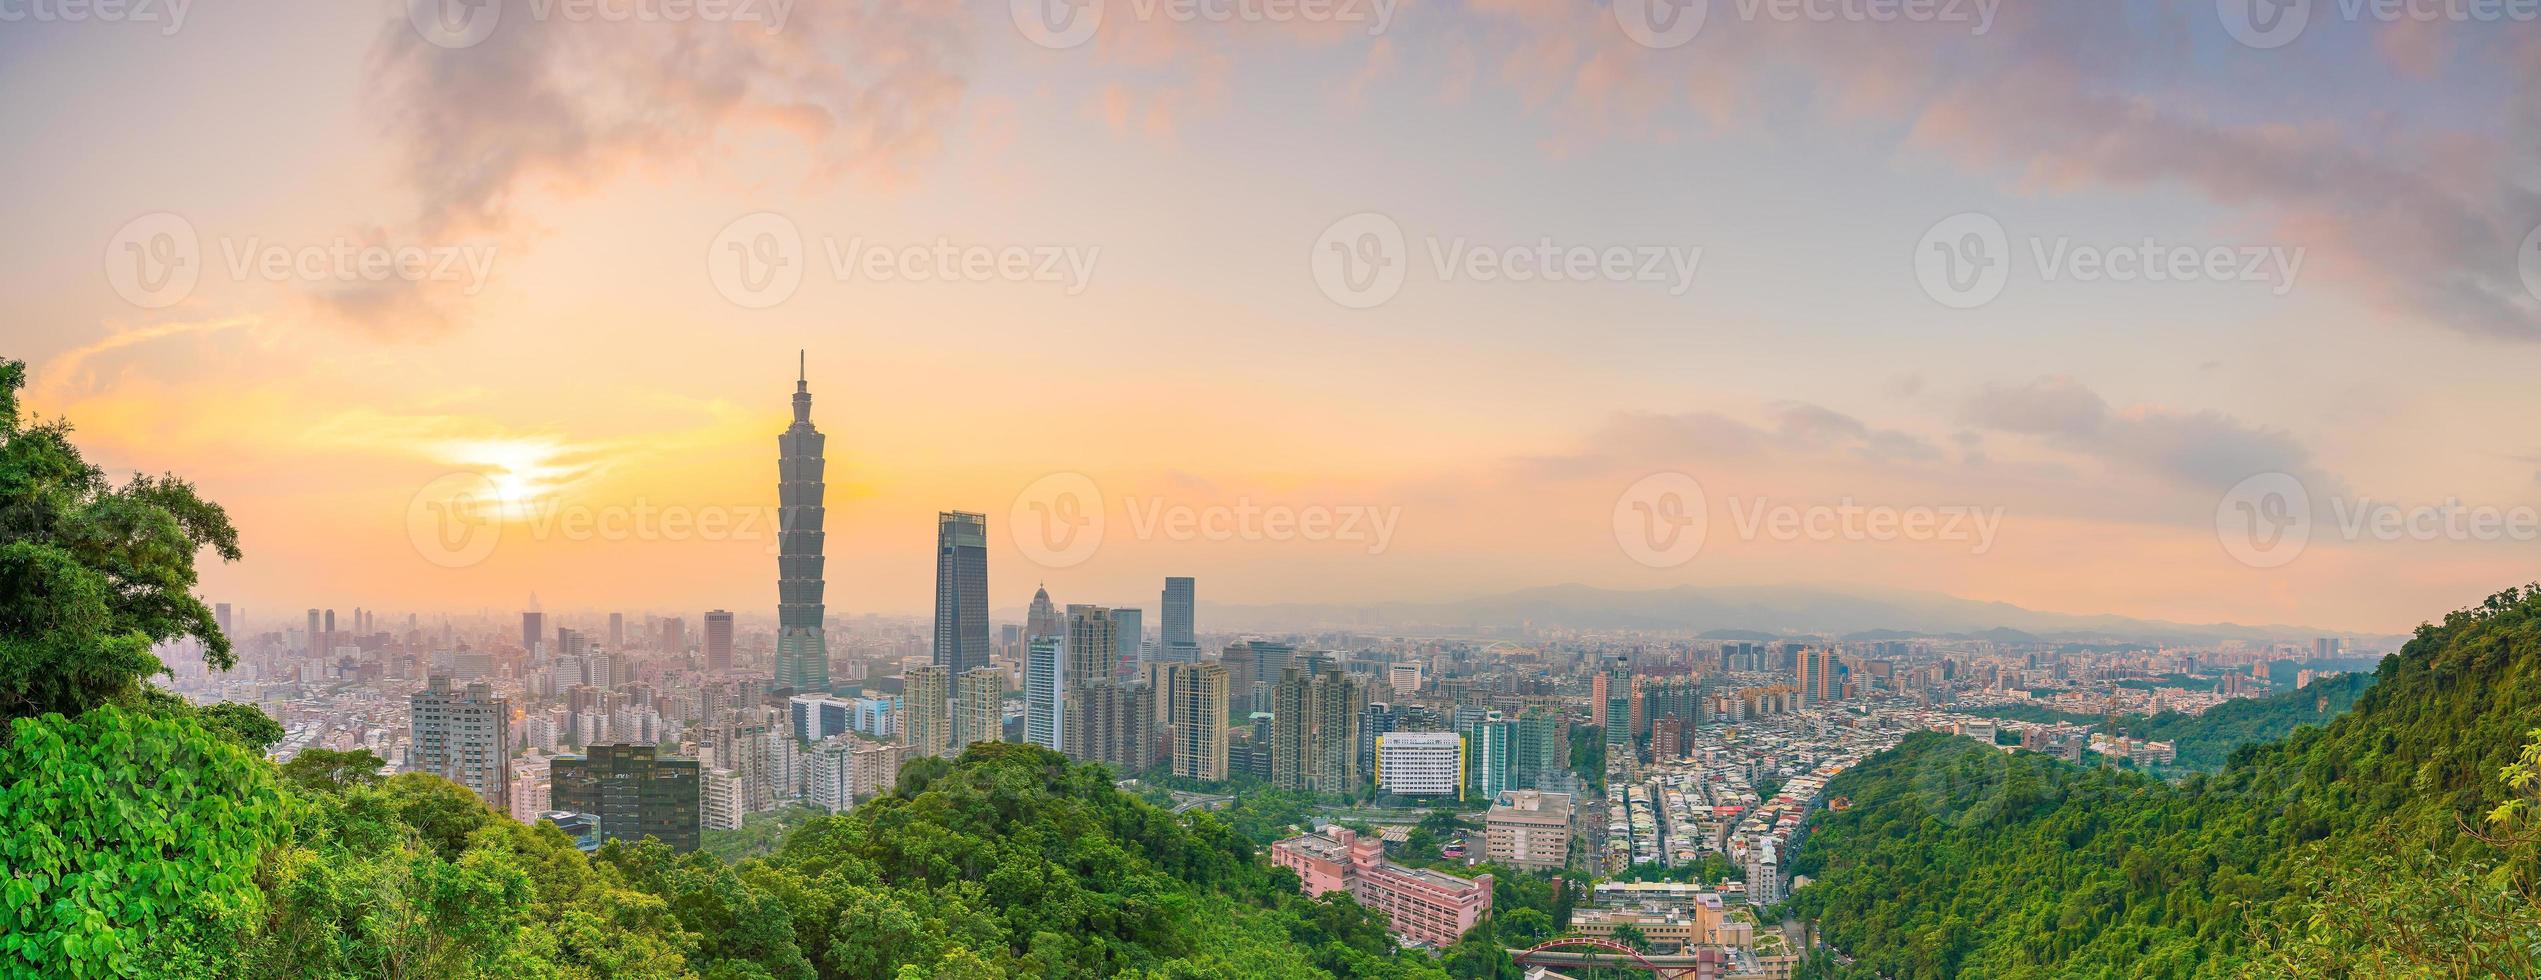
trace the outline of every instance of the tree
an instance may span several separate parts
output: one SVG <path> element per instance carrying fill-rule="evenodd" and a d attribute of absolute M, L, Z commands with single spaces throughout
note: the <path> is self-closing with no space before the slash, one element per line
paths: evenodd
<path fill-rule="evenodd" d="M 344 751 L 312 748 L 301 751 L 280 767 L 279 773 L 283 780 L 294 789 L 309 792 L 339 792 L 351 786 L 377 783 L 383 778 L 380 774 L 386 763 L 367 748 Z"/>
<path fill-rule="evenodd" d="M 1628 946 L 1639 952 L 1648 953 L 1652 946 L 1646 934 L 1635 926 L 1627 924 L 1616 927 L 1611 937 L 1615 942 Z"/>
<path fill-rule="evenodd" d="M 195 555 L 207 547 L 229 562 L 240 558 L 235 532 L 222 509 L 199 498 L 191 485 L 172 476 L 137 476 L 118 488 L 70 444 L 67 422 L 25 424 L 17 400 L 26 378 L 22 361 L 0 361 L 0 721 L 54 712 L 70 715 L 113 701 L 137 706 L 141 682 L 168 669 L 151 651 L 154 645 L 186 636 L 201 641 L 206 663 L 223 670 L 235 663 L 229 639 L 218 630 L 210 610 L 190 592 L 197 581 Z"/>
<path fill-rule="evenodd" d="M 0 972 L 74 977 L 129 975 L 147 962 L 222 962 L 221 938 L 235 933 L 262 902 L 253 880 L 259 857 L 284 832 L 284 801 L 271 767 L 255 754 L 183 717 L 169 720 L 103 706 L 73 719 L 54 714 L 15 720 L 0 747 L 0 869 L 0 921 L 12 924 L 0 937 Z"/>

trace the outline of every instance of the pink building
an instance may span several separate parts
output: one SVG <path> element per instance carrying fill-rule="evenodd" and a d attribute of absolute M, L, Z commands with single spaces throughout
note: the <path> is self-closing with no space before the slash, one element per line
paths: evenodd
<path fill-rule="evenodd" d="M 1383 859 L 1381 840 L 1358 840 L 1353 831 L 1335 826 L 1325 834 L 1311 834 L 1275 843 L 1270 850 L 1275 863 L 1298 874 L 1305 894 L 1313 898 L 1334 890 L 1346 891 L 1363 905 L 1388 917 L 1390 931 L 1404 939 L 1441 948 L 1452 944 L 1491 910 L 1492 877 L 1488 875 L 1467 879 L 1428 870 L 1405 867 Z"/>

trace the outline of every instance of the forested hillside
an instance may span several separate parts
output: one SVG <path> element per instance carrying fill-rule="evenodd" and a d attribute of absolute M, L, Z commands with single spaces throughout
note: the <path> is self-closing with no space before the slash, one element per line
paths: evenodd
<path fill-rule="evenodd" d="M 2196 716 L 2168 711 L 2146 718 L 2129 716 L 2114 727 L 2128 734 L 2153 740 L 2173 742 L 2177 750 L 2176 770 L 2211 771 L 2222 768 L 2234 749 L 2246 744 L 2280 740 L 2304 725 L 2323 726 L 2350 710 L 2378 675 L 2358 671 L 2320 680 L 2298 690 L 2282 692 L 2263 698 L 2234 699 Z"/>
<path fill-rule="evenodd" d="M 2541 589 L 2511 590 L 2421 629 L 2400 653 L 2386 659 L 2352 711 L 2323 728 L 2301 728 L 2282 741 L 2245 746 L 2218 772 L 2171 784 L 2126 771 L 2072 765 L 1939 734 L 1920 734 L 1838 777 L 1827 792 L 1853 800 L 1850 810 L 1822 814 L 1796 865 L 1817 881 L 1794 893 L 1787 910 L 1819 921 L 1825 939 L 1856 959 L 1847 972 L 1862 976 L 2532 976 L 2541 927 L 2529 897 L 2539 869 L 2522 799 L 2534 789 L 2530 743 L 2541 720 Z"/>

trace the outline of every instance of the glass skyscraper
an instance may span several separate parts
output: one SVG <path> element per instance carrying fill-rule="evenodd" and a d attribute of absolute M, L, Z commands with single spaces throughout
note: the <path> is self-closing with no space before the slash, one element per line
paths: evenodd
<path fill-rule="evenodd" d="M 792 400 L 794 422 L 780 435 L 779 632 L 774 670 L 776 686 L 802 693 L 829 693 L 829 661 L 824 632 L 824 437 L 812 424 L 807 375 L 798 371 L 798 384 Z"/>
<path fill-rule="evenodd" d="M 1165 661 L 1191 663 L 1200 660 L 1194 625 L 1194 580 L 1189 577 L 1167 577 L 1161 597 L 1161 631 L 1159 658 Z"/>
<path fill-rule="evenodd" d="M 931 663 L 951 668 L 955 677 L 990 664 L 985 516 L 977 513 L 944 512 L 939 514 L 935 631 Z"/>

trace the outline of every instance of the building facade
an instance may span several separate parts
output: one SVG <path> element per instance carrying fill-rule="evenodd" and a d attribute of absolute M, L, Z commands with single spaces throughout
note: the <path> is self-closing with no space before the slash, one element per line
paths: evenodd
<path fill-rule="evenodd" d="M 985 516 L 977 513 L 945 512 L 938 514 L 937 578 L 933 652 L 933 664 L 949 668 L 955 677 L 989 665 L 989 613 Z"/>
<path fill-rule="evenodd" d="M 827 693 L 830 687 L 824 619 L 825 436 L 812 425 L 807 376 L 798 372 L 798 387 L 792 398 L 793 422 L 779 437 L 780 458 L 779 513 L 779 628 L 774 675 L 776 687 L 806 693 Z"/>
<path fill-rule="evenodd" d="M 494 695 L 491 685 L 479 681 L 455 690 L 448 675 L 435 675 L 428 679 L 427 689 L 410 697 L 410 771 L 432 773 L 468 788 L 489 806 L 510 812 L 510 708 L 508 700 Z"/>
<path fill-rule="evenodd" d="M 1225 780 L 1228 775 L 1228 715 L 1229 679 L 1224 665 L 1209 663 L 1166 663 L 1162 674 L 1168 693 L 1166 723 L 1171 731 L 1173 773 L 1181 777 L 1211 781 Z"/>
<path fill-rule="evenodd" d="M 1533 870 L 1558 871 L 1566 866 L 1573 833 L 1573 799 L 1570 795 L 1529 790 L 1511 790 L 1498 795 L 1486 818 L 1486 853 L 1490 862 Z"/>
<path fill-rule="evenodd" d="M 951 745 L 951 708 L 953 676 L 949 667 L 930 664 L 906 668 L 904 672 L 903 742 L 912 758 L 945 757 Z"/>
<path fill-rule="evenodd" d="M 1423 869 L 1408 868 L 1383 859 L 1381 841 L 1361 840 L 1347 828 L 1333 827 L 1325 834 L 1311 834 L 1278 842 L 1271 847 L 1273 863 L 1297 873 L 1306 896 L 1315 897 L 1336 889 L 1352 895 L 1360 904 L 1387 916 L 1389 931 L 1407 941 L 1436 948 L 1450 946 L 1491 911 L 1492 875 L 1467 879 Z"/>
<path fill-rule="evenodd" d="M 1041 636 L 1028 640 L 1024 666 L 1025 721 L 1024 736 L 1028 743 L 1064 752 L 1064 713 L 1066 685 L 1065 666 L 1065 638 L 1061 636 Z"/>
<path fill-rule="evenodd" d="M 1452 732 L 1395 732 L 1377 737 L 1375 749 L 1375 777 L 1379 789 L 1395 795 L 1462 798 L 1467 760 L 1464 737 Z"/>
<path fill-rule="evenodd" d="M 701 766 L 697 759 L 657 758 L 655 745 L 609 744 L 588 747 L 585 754 L 561 756 L 552 761 L 552 798 L 557 810 L 596 815 L 600 837 L 634 842 L 650 836 L 684 854 L 699 847 L 702 816 Z"/>
<path fill-rule="evenodd" d="M 990 666 L 981 666 L 955 676 L 951 710 L 951 738 L 949 751 L 957 756 L 973 743 L 1001 741 L 1003 733 L 1003 717 L 1004 671 Z"/>

